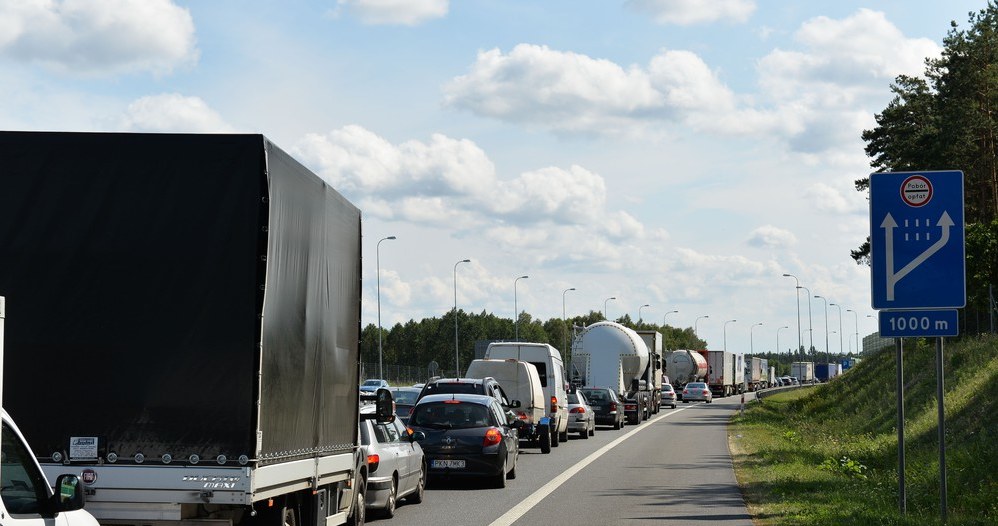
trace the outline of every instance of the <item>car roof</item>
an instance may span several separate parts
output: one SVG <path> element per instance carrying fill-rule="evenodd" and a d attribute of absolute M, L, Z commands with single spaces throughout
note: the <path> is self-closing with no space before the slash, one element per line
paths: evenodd
<path fill-rule="evenodd" d="M 480 383 L 484 383 L 485 381 L 494 380 L 492 377 L 487 377 L 483 378 L 441 378 L 433 380 L 426 384 L 453 383 L 467 383 L 471 384 Z"/>
<path fill-rule="evenodd" d="M 417 406 L 435 402 L 444 402 L 450 400 L 455 400 L 463 402 L 477 403 L 483 405 L 488 405 L 496 399 L 490 395 L 468 394 L 458 393 L 456 394 L 436 394 L 424 396 L 417 404 Z"/>

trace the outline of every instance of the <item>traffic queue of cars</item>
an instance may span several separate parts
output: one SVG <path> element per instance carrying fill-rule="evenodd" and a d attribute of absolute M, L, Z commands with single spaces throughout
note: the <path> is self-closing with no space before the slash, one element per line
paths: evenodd
<path fill-rule="evenodd" d="M 389 387 L 396 404 L 396 417 L 389 424 L 362 417 L 360 433 L 362 445 L 368 458 L 369 475 L 365 505 L 367 509 L 386 517 L 392 517 L 399 502 L 421 503 L 427 484 L 438 478 L 478 479 L 495 488 L 505 487 L 508 481 L 516 478 L 520 448 L 539 447 L 542 453 L 548 453 L 574 433 L 582 440 L 594 436 L 598 425 L 618 430 L 627 425 L 624 402 L 614 390 L 606 387 L 571 387 L 563 383 L 561 391 L 553 389 L 538 372 L 539 365 L 548 372 L 561 363 L 533 363 L 512 358 L 490 359 L 474 360 L 463 378 L 433 378 L 415 387 Z M 681 399 L 711 401 L 710 391 L 703 383 L 686 385 Z M 677 393 L 670 384 L 664 384 L 661 405 L 675 408 Z M 374 408 L 366 407 L 360 411 L 370 413 Z M 562 424 L 559 411 L 566 415 Z"/>

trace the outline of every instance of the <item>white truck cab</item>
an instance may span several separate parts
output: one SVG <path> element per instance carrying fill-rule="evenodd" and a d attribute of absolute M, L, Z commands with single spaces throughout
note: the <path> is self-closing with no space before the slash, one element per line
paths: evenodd
<path fill-rule="evenodd" d="M 84 508 L 84 488 L 77 476 L 71 474 L 59 475 L 56 480 L 56 493 L 50 486 L 29 446 L 17 426 L 5 411 L 0 409 L 0 498 L 0 523 L 4 526 L 98 526 L 98 522 Z M 3 334 L 5 314 L 4 298 L 0 296 L 0 399 L 2 399 L 3 375 Z"/>

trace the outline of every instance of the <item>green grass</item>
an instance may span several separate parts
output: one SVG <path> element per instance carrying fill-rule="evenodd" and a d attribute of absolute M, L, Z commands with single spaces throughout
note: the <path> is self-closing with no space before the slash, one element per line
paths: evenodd
<path fill-rule="evenodd" d="M 896 414 L 896 369 L 893 349 L 869 357 L 843 376 L 818 387 L 783 393 L 750 405 L 743 416 L 735 415 L 729 428 L 729 441 L 738 479 L 754 519 L 759 525 L 891 524 L 908 525 L 941 524 L 934 341 L 905 340 L 904 357 L 907 516 L 899 514 Z M 946 458 L 948 485 L 948 524 L 998 524 L 998 413 L 998 338 L 980 337 L 947 344 L 944 353 L 945 364 Z"/>

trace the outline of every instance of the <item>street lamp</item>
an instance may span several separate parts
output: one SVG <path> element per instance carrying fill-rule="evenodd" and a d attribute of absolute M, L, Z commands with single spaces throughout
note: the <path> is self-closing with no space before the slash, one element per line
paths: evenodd
<path fill-rule="evenodd" d="M 783 329 L 789 329 L 789 327 L 787 326 L 782 326 L 777 329 L 777 340 L 776 338 L 777 346 L 776 350 L 778 354 L 780 352 L 779 335 L 779 331 Z"/>
<path fill-rule="evenodd" d="M 750 326 L 750 354 L 754 355 L 754 351 L 753 332 L 755 326 L 760 326 L 764 323 L 760 322 Z"/>
<path fill-rule="evenodd" d="M 638 311 L 639 317 L 638 323 L 640 324 L 643 318 L 642 319 L 641 310 L 643 308 L 652 306 L 649 304 L 645 304 L 641 306 L 640 306 Z"/>
<path fill-rule="evenodd" d="M 461 377 L 459 365 L 458 326 L 457 303 L 457 287 L 456 274 L 457 266 L 462 263 L 470 263 L 471 259 L 465 259 L 455 263 L 454 268 L 454 312 L 455 334 L 455 375 Z"/>
<path fill-rule="evenodd" d="M 808 311 L 809 329 L 810 333 L 809 340 L 809 352 L 814 349 L 813 342 L 813 330 L 812 326 L 811 303 L 811 291 L 806 287 L 801 286 L 799 287 L 807 292 L 808 304 Z"/>
<path fill-rule="evenodd" d="M 855 330 L 856 351 L 858 353 L 859 346 L 858 331 L 858 315 L 855 311 L 851 309 L 847 309 L 846 312 L 852 312 L 854 315 Z"/>
<path fill-rule="evenodd" d="M 519 314 L 517 306 L 517 297 L 516 290 L 517 281 L 521 279 L 526 279 L 530 276 L 524 275 L 514 279 L 514 309 L 515 331 L 515 341 L 519 341 L 518 336 L 518 324 Z"/>
<path fill-rule="evenodd" d="M 723 327 L 723 350 L 726 351 L 726 327 L 728 323 L 732 323 L 738 321 L 734 319 L 730 320 L 728 320 L 724 322 Z"/>
<path fill-rule="evenodd" d="M 666 312 L 663 316 L 663 328 L 665 327 L 666 323 L 666 319 L 669 314 L 678 313 L 680 312 L 677 310 L 673 310 Z"/>
<path fill-rule="evenodd" d="M 799 279 L 794 275 L 788 273 L 784 273 L 782 277 L 791 277 L 795 279 L 796 285 L 795 291 L 797 304 L 797 315 L 798 337 L 798 350 L 802 347 L 801 332 L 800 309 L 799 294 L 800 286 Z"/>
<path fill-rule="evenodd" d="M 828 303 L 827 299 L 820 295 L 816 295 L 813 297 L 823 300 L 824 304 L 825 333 L 826 337 L 826 360 L 830 362 L 830 352 L 828 340 L 828 318 L 827 309 Z"/>
<path fill-rule="evenodd" d="M 397 237 L 393 235 L 380 239 L 376 245 L 377 290 L 377 305 L 378 327 L 378 357 L 379 361 L 378 374 L 378 379 L 384 379 L 383 371 L 382 334 L 380 302 L 380 243 L 386 240 L 395 240 Z"/>
<path fill-rule="evenodd" d="M 842 333 L 843 335 L 842 328 L 842 310 L 840 305 L 832 303 L 829 303 L 829 306 L 834 306 L 838 308 L 839 312 L 839 323 L 840 327 L 838 333 L 840 337 L 840 355 L 843 354 L 842 349 Z"/>
<path fill-rule="evenodd" d="M 603 312 L 604 320 L 607 320 L 607 302 L 611 300 L 615 300 L 618 298 L 614 297 L 609 297 L 611 298 L 607 298 L 604 302 L 604 307 Z"/>
<path fill-rule="evenodd" d="M 702 315 L 704 316 L 700 316 L 695 319 L 694 328 L 694 333 L 697 338 L 698 338 L 698 330 L 697 326 L 700 319 L 704 319 L 709 318 L 709 315 Z"/>
<path fill-rule="evenodd" d="M 567 340 L 567 332 L 568 332 L 565 296 L 568 291 L 573 291 L 577 290 L 574 287 L 563 290 L 563 321 L 564 327 L 563 350 L 563 361 L 568 357 Z"/>

